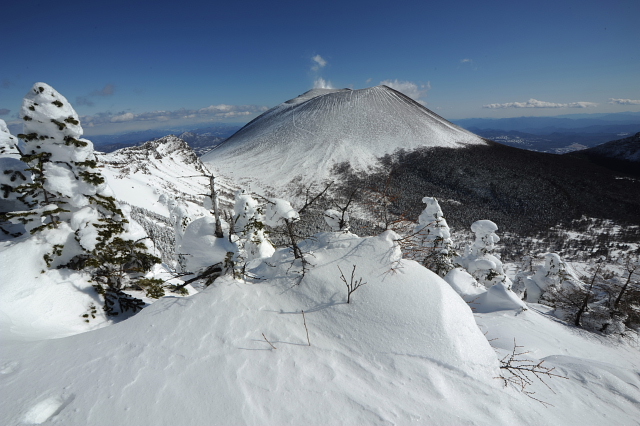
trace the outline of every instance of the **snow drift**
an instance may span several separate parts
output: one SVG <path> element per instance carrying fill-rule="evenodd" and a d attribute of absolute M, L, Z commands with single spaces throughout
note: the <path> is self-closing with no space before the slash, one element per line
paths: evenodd
<path fill-rule="evenodd" d="M 353 90 L 314 89 L 296 98 L 280 104 L 256 118 L 224 142 L 201 158 L 228 177 L 249 177 L 256 181 L 279 187 L 283 186 L 300 174 L 303 183 L 328 178 L 332 165 L 347 161 L 357 168 L 365 168 L 375 164 L 377 158 L 401 148 L 409 150 L 421 147 L 457 147 L 486 144 L 481 138 L 449 122 L 401 93 L 386 86 L 378 86 L 372 88 Z"/>
<path fill-rule="evenodd" d="M 127 321 L 88 333 L 45 342 L 4 342 L 0 363 L 8 372 L 1 386 L 6 397 L 0 403 L 0 409 L 7 424 L 50 422 L 67 425 L 286 424 L 384 424 L 447 419 L 456 408 L 469 408 L 459 413 L 464 422 L 473 422 L 485 403 L 475 395 L 499 391 L 500 383 L 494 380 L 498 365 L 494 352 L 476 325 L 470 309 L 444 281 L 415 262 L 399 260 L 392 233 L 366 238 L 344 233 L 326 233 L 304 243 L 313 265 L 299 286 L 287 274 L 294 260 L 290 249 L 281 250 L 253 272 L 263 278 L 252 284 L 242 283 L 227 276 L 190 298 L 163 298 Z M 337 266 L 349 271 L 354 263 L 367 284 L 355 292 L 349 305 Z M 305 311 L 311 345 L 307 345 L 301 310 Z M 262 334 L 278 349 L 271 349 Z M 44 366 L 32 370 L 29 365 Z"/>

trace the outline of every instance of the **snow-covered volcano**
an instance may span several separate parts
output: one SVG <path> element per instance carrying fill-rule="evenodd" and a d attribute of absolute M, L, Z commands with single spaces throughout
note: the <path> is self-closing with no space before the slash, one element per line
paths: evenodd
<path fill-rule="evenodd" d="M 377 158 L 401 148 L 409 150 L 421 147 L 459 147 L 485 144 L 481 138 L 449 122 L 401 93 L 386 86 L 378 86 L 372 88 L 353 90 L 314 89 L 271 109 L 252 121 L 212 151 L 202 157 L 203 162 L 210 164 L 221 173 L 237 179 L 247 177 L 259 184 L 267 182 L 275 186 L 282 186 L 298 176 L 302 176 L 301 182 L 317 181 L 329 176 L 333 164 L 349 161 L 354 167 L 362 169 L 375 164 Z"/>

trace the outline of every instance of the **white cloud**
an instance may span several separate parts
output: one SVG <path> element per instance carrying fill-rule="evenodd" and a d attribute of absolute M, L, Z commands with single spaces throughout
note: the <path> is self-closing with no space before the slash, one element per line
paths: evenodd
<path fill-rule="evenodd" d="M 525 102 L 514 102 L 498 104 L 488 104 L 481 106 L 484 108 L 494 109 L 507 108 L 585 108 L 594 107 L 598 105 L 597 103 L 589 102 L 556 103 L 541 101 L 532 98 Z"/>
<path fill-rule="evenodd" d="M 208 107 L 200 109 L 198 112 L 203 113 L 207 113 L 226 112 L 233 111 L 235 107 L 231 105 L 221 104 L 219 105 L 212 105 Z"/>
<path fill-rule="evenodd" d="M 319 78 L 315 80 L 314 84 L 314 88 L 317 89 L 334 89 L 330 81 L 327 81 L 322 78 Z"/>
<path fill-rule="evenodd" d="M 99 113 L 95 115 L 80 117 L 83 124 L 90 127 L 111 123 L 138 122 L 164 122 L 176 120 L 215 121 L 213 120 L 221 119 L 246 116 L 263 112 L 269 109 L 265 106 L 249 105 L 231 105 L 221 104 L 219 105 L 213 105 L 196 110 L 181 109 L 172 111 L 157 111 L 138 113 L 126 112 L 114 113 Z"/>
<path fill-rule="evenodd" d="M 427 93 L 431 88 L 430 81 L 425 84 L 417 84 L 413 82 L 407 81 L 401 81 L 396 79 L 394 80 L 386 80 L 380 82 L 381 85 L 385 85 L 393 89 L 401 92 L 407 96 L 424 105 L 426 104 L 421 98 L 425 97 Z"/>
<path fill-rule="evenodd" d="M 589 102 L 571 102 L 573 103 L 568 103 L 567 106 L 569 108 L 587 108 L 599 106 L 598 105 L 597 103 Z"/>
<path fill-rule="evenodd" d="M 627 105 L 640 105 L 640 100 L 624 99 L 617 99 L 611 98 L 608 103 L 610 104 Z"/>
<path fill-rule="evenodd" d="M 130 121 L 134 119 L 135 117 L 136 116 L 132 113 L 130 112 L 122 114 L 111 117 L 110 121 L 113 122 L 121 122 Z"/>
<path fill-rule="evenodd" d="M 473 63 L 473 60 L 468 58 L 467 58 L 460 60 L 460 63 Z"/>
<path fill-rule="evenodd" d="M 318 71 L 322 68 L 323 68 L 327 65 L 327 61 L 318 54 L 311 59 L 316 63 L 312 66 L 312 70 L 317 72 Z"/>

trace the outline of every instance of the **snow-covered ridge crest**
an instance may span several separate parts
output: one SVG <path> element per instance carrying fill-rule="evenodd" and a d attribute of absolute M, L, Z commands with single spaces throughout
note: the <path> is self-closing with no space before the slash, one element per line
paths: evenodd
<path fill-rule="evenodd" d="M 195 170 L 203 174 L 205 173 L 203 166 L 197 156 L 185 141 L 173 135 L 169 135 L 162 138 L 146 142 L 139 146 L 124 148 L 108 154 L 100 154 L 101 161 L 118 170 L 122 176 L 134 173 L 139 170 L 144 172 L 149 173 L 149 167 L 158 167 L 158 163 L 169 161 L 193 166 Z"/>
<path fill-rule="evenodd" d="M 329 177 L 333 164 L 349 161 L 357 169 L 365 169 L 376 164 L 377 158 L 400 149 L 410 150 L 422 147 L 443 147 L 456 148 L 487 143 L 483 139 L 451 123 L 404 95 L 386 86 L 378 86 L 370 88 L 357 90 L 344 89 L 340 90 L 315 89 L 271 109 L 255 119 L 213 150 L 202 157 L 203 162 L 208 163 L 225 175 L 232 177 L 248 177 L 260 182 L 267 182 L 276 187 L 285 185 L 301 174 L 303 182 L 317 181 Z"/>
<path fill-rule="evenodd" d="M 97 153 L 98 158 L 104 166 L 103 173 L 109 184 L 116 191 L 118 199 L 127 203 L 153 212 L 169 218 L 171 199 L 177 199 L 189 206 L 189 210 L 199 217 L 207 213 L 202 205 L 204 194 L 208 193 L 208 171 L 189 145 L 183 140 L 173 135 L 169 135 L 159 139 L 147 142 L 139 146 L 124 148 L 107 154 Z M 237 188 L 229 185 L 222 178 L 216 181 L 219 187 L 221 203 L 228 206 L 233 205 L 233 193 Z"/>

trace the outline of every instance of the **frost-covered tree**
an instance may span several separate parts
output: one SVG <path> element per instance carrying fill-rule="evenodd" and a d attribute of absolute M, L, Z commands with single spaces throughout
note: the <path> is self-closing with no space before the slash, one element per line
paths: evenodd
<path fill-rule="evenodd" d="M 502 263 L 498 257 L 492 254 L 494 248 L 499 239 L 495 232 L 498 228 L 494 222 L 487 220 L 479 220 L 472 224 L 471 229 L 475 235 L 475 241 L 471 244 L 466 246 L 463 256 L 458 257 L 454 260 L 468 271 L 478 282 L 488 288 L 498 283 L 508 283 L 508 288 L 512 287 L 510 281 L 506 276 L 504 272 Z"/>
<path fill-rule="evenodd" d="M 265 233 L 265 218 L 263 213 L 263 209 L 253 197 L 243 191 L 237 191 L 235 195 L 234 214 L 234 232 L 238 239 L 238 244 L 241 252 L 240 255 L 247 263 L 254 259 L 268 257 L 272 255 L 275 250 L 272 242 L 270 241 Z"/>
<path fill-rule="evenodd" d="M 23 210 L 15 210 L 4 214 L 6 220 L 24 225 L 26 230 L 50 248 L 44 259 L 48 267 L 66 267 L 90 269 L 96 280 L 96 288 L 105 296 L 107 313 L 115 315 L 127 309 L 139 310 L 141 304 L 137 302 L 115 303 L 120 300 L 129 299 L 122 291 L 132 273 L 139 274 L 160 260 L 147 253 L 146 246 L 140 242 L 133 242 L 128 235 L 128 221 L 99 170 L 92 143 L 82 137 L 83 131 L 77 114 L 65 97 L 45 83 L 36 83 L 25 97 L 20 114 L 24 122 L 24 133 L 17 135 L 22 141 L 20 148 L 20 159 L 25 165 L 32 178 L 14 188 L 18 199 L 27 207 Z M 109 304 L 108 299 L 117 301 Z"/>
<path fill-rule="evenodd" d="M 187 228 L 193 219 L 190 214 L 184 202 L 182 202 L 172 197 L 162 194 L 159 201 L 166 204 L 169 211 L 169 221 L 173 226 L 175 239 L 174 240 L 174 250 L 177 270 L 181 272 L 187 272 L 185 254 L 181 252 L 182 241 Z"/>
<path fill-rule="evenodd" d="M 28 210 L 11 212 L 7 215 L 12 221 L 22 223 L 31 234 L 47 229 L 56 229 L 62 222 L 71 225 L 72 219 L 78 242 L 87 251 L 93 250 L 100 239 L 106 238 L 108 233 L 122 230 L 121 224 L 123 219 L 114 203 L 114 199 L 98 169 L 91 142 L 81 138 L 83 131 L 76 113 L 66 99 L 45 83 L 36 83 L 24 99 L 20 114 L 24 121 L 24 133 L 17 135 L 22 139 L 21 160 L 27 164 L 32 180 L 17 187 L 18 198 L 28 206 Z"/>
<path fill-rule="evenodd" d="M 424 258 L 423 262 L 424 266 L 443 277 L 454 268 L 453 258 L 456 254 L 453 248 L 453 243 L 451 239 L 450 230 L 442 211 L 436 198 L 430 197 L 425 197 L 421 200 L 427 205 L 419 217 L 418 225 L 413 229 L 421 249 L 424 253 Z"/>
<path fill-rule="evenodd" d="M 273 198 L 268 200 L 265 212 L 265 223 L 270 227 L 275 229 L 280 228 L 284 228 L 286 236 L 289 240 L 289 245 L 293 251 L 295 260 L 303 258 L 302 252 L 298 245 L 298 240 L 300 236 L 296 234 L 296 225 L 300 220 L 299 212 L 294 209 L 288 201 L 276 198 Z"/>
<path fill-rule="evenodd" d="M 555 308 L 554 313 L 558 317 L 571 323 L 576 326 L 609 334 L 623 334 L 630 330 L 640 331 L 640 284 L 637 279 L 638 261 L 632 255 L 618 260 L 614 266 L 607 267 L 602 259 L 589 266 L 585 274 L 578 280 L 573 278 L 563 281 L 562 285 L 549 286 L 540 301 Z"/>
<path fill-rule="evenodd" d="M 521 284 L 526 295 L 526 301 L 532 303 L 545 302 L 548 290 L 552 288 L 554 292 L 566 288 L 572 288 L 579 286 L 577 278 L 570 273 L 566 264 L 557 253 L 547 253 L 545 256 L 545 263 L 538 268 L 533 275 L 529 275 L 520 280 Z"/>
<path fill-rule="evenodd" d="M 499 227 L 490 220 L 478 220 L 471 225 L 471 229 L 476 235 L 476 240 L 465 248 L 464 255 L 456 258 L 455 262 L 467 271 L 461 271 L 457 268 L 452 270 L 445 278 L 450 284 L 462 281 L 467 281 L 471 278 L 487 289 L 484 293 L 480 294 L 474 299 L 475 309 L 479 312 L 487 312 L 505 309 L 516 309 L 526 310 L 527 306 L 511 289 L 512 283 L 505 273 L 499 258 L 491 253 L 500 238 L 495 234 Z M 464 287 L 475 290 L 475 286 L 468 284 L 462 286 L 458 284 L 454 288 Z M 472 294 L 466 290 L 467 295 Z"/>
<path fill-rule="evenodd" d="M 9 222 L 5 214 L 12 211 L 19 211 L 28 207 L 18 199 L 19 194 L 16 192 L 16 188 L 21 185 L 27 183 L 30 179 L 30 174 L 27 170 L 25 163 L 20 160 L 20 154 L 17 147 L 18 139 L 10 133 L 4 121 L 0 119 L 0 231 L 2 235 L 15 237 L 20 234 L 20 227 Z"/>

